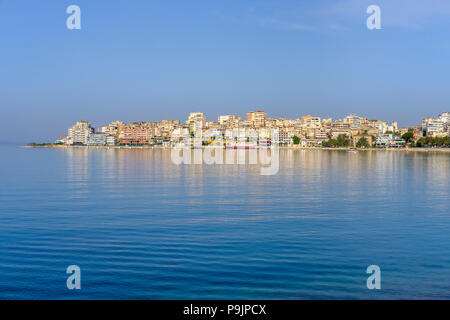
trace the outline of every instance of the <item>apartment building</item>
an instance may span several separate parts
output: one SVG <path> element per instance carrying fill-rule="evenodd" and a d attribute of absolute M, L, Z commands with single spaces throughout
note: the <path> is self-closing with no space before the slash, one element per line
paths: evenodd
<path fill-rule="evenodd" d="M 108 126 L 108 133 L 113 136 L 117 136 L 120 128 L 126 125 L 121 121 L 112 121 Z"/>
<path fill-rule="evenodd" d="M 153 136 L 153 130 L 152 125 L 144 122 L 136 122 L 138 123 L 133 123 L 120 127 L 118 134 L 118 139 L 120 144 L 130 144 L 134 145 L 145 144 L 150 144 L 152 140 Z"/>
<path fill-rule="evenodd" d="M 264 111 L 260 110 L 257 110 L 249 112 L 246 115 L 246 124 L 252 126 L 256 128 L 260 128 L 265 127 L 267 116 L 267 115 Z"/>
<path fill-rule="evenodd" d="M 226 128 L 229 128 L 238 127 L 242 121 L 242 117 L 241 116 L 233 115 L 222 115 L 218 117 L 218 123 L 222 126 Z"/>
<path fill-rule="evenodd" d="M 106 133 L 90 133 L 87 138 L 87 142 L 86 145 L 94 146 L 95 145 L 105 145 L 107 144 L 107 140 L 108 134 Z"/>
<path fill-rule="evenodd" d="M 115 136 L 108 135 L 106 138 L 106 145 L 111 146 L 115 146 L 117 143 L 117 137 Z"/>
<path fill-rule="evenodd" d="M 333 139 L 336 139 L 339 135 L 343 134 L 349 137 L 351 136 L 350 125 L 348 122 L 345 122 L 341 120 L 340 120 L 333 122 L 331 129 L 331 135 Z"/>
<path fill-rule="evenodd" d="M 376 137 L 376 146 L 379 147 L 398 147 L 403 146 L 405 145 L 405 141 L 393 134 L 383 134 Z"/>
<path fill-rule="evenodd" d="M 69 144 L 82 144 L 86 145 L 87 141 L 88 135 L 94 132 L 94 128 L 92 127 L 88 121 L 78 121 L 77 123 L 68 129 L 68 133 L 67 140 Z"/>
<path fill-rule="evenodd" d="M 356 130 L 360 128 L 362 123 L 361 119 L 362 118 L 354 114 L 350 114 L 350 115 L 344 118 L 343 122 L 349 124 L 350 129 L 352 130 Z"/>
<path fill-rule="evenodd" d="M 206 121 L 206 119 L 204 113 L 200 112 L 191 112 L 187 120 L 186 119 L 186 124 L 192 128 L 193 124 L 197 122 L 201 122 L 202 127 L 205 127 Z"/>

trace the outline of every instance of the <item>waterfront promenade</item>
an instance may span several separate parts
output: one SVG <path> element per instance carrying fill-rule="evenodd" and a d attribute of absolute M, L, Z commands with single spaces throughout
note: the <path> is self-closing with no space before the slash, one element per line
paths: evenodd
<path fill-rule="evenodd" d="M 313 150 L 336 151 L 346 151 L 350 150 L 367 151 L 385 151 L 408 152 L 439 152 L 450 153 L 450 148 L 432 147 L 414 147 L 394 148 L 390 147 L 386 148 L 364 148 L 342 147 L 335 147 L 331 148 L 327 147 L 309 147 L 297 146 L 278 146 L 279 149 L 302 150 Z M 172 149 L 175 147 L 169 146 L 153 146 L 149 145 L 133 146 L 132 145 L 126 146 L 90 146 L 70 145 L 66 145 L 51 144 L 47 145 L 21 146 L 24 148 L 46 148 L 69 149 Z M 206 146 L 201 147 L 204 148 L 210 148 L 212 147 Z M 211 148 L 217 148 L 216 146 Z"/>

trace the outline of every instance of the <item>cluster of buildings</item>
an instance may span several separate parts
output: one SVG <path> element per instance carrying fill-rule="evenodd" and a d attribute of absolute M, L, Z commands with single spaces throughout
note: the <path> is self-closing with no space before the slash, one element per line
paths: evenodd
<path fill-rule="evenodd" d="M 438 118 L 427 118 L 423 119 L 421 128 L 423 128 L 424 134 L 425 136 L 438 137 L 448 137 L 450 130 L 450 112 L 446 112 L 441 114 Z"/>
<path fill-rule="evenodd" d="M 423 120 L 421 125 L 407 128 L 399 128 L 395 121 L 389 123 L 375 119 L 369 119 L 353 114 L 349 115 L 342 119 L 323 118 L 307 115 L 297 119 L 277 118 L 269 118 L 263 110 L 256 110 L 247 113 L 245 119 L 237 115 L 220 115 L 216 121 L 207 121 L 205 115 L 201 112 L 192 112 L 184 123 L 177 120 L 163 120 L 159 122 L 146 122 L 142 121 L 129 123 L 115 121 L 95 129 L 86 121 L 79 121 L 68 129 L 67 135 L 62 137 L 56 142 L 71 145 L 156 145 L 171 146 L 195 137 L 201 137 L 206 144 L 214 144 L 222 146 L 243 142 L 252 142 L 260 146 L 267 146 L 272 144 L 287 145 L 298 144 L 302 146 L 321 146 L 326 141 L 344 136 L 348 139 L 350 145 L 355 147 L 362 138 L 371 146 L 386 147 L 397 147 L 402 146 L 406 143 L 402 136 L 408 132 L 412 135 L 411 141 L 415 141 L 422 137 L 450 137 L 450 112 L 444 112 L 436 118 L 427 118 Z"/>

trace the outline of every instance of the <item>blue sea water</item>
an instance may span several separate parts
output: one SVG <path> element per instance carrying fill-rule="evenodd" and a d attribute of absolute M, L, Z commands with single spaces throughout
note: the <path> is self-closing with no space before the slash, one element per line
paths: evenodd
<path fill-rule="evenodd" d="M 353 154 L 344 151 L 280 150 L 280 167 L 277 175 L 261 176 L 257 165 L 177 165 L 171 162 L 170 150 L 125 149 L 36 149 L 0 146 L 0 299 L 391 299 L 450 298 L 450 153 L 370 151 Z M 70 264 L 81 267 L 81 290 L 68 290 L 66 269 Z M 374 264 L 381 268 L 381 290 L 368 290 L 366 268 Z"/>

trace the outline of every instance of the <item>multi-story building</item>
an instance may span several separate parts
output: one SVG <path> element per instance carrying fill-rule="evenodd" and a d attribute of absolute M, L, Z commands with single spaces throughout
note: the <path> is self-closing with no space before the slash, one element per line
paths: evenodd
<path fill-rule="evenodd" d="M 280 137 L 279 132 L 280 134 L 280 129 L 278 128 L 274 128 L 276 129 L 271 129 L 271 144 L 274 145 L 279 145 L 280 141 Z"/>
<path fill-rule="evenodd" d="M 217 129 L 221 127 L 219 123 L 215 121 L 207 121 L 206 124 L 206 128 L 211 129 Z"/>
<path fill-rule="evenodd" d="M 189 128 L 186 126 L 180 126 L 176 128 L 175 128 L 171 134 L 170 142 L 175 143 L 181 142 L 190 138 Z"/>
<path fill-rule="evenodd" d="M 331 135 L 333 139 L 337 138 L 338 136 L 342 134 L 347 136 L 350 137 L 351 135 L 350 124 L 339 120 L 337 121 L 335 121 L 332 125 L 331 131 Z"/>
<path fill-rule="evenodd" d="M 428 119 L 424 119 L 423 126 L 425 133 L 426 136 L 436 137 L 446 135 L 444 123 L 440 119 L 426 118 Z"/>
<path fill-rule="evenodd" d="M 107 141 L 108 134 L 104 133 L 90 133 L 87 138 L 87 141 L 86 145 L 106 145 Z"/>
<path fill-rule="evenodd" d="M 109 146 L 115 146 L 117 143 L 117 138 L 116 136 L 112 136 L 110 135 L 106 137 L 106 144 Z"/>
<path fill-rule="evenodd" d="M 161 120 L 158 125 L 163 129 L 168 131 L 171 130 L 180 125 L 180 121 L 178 120 Z"/>
<path fill-rule="evenodd" d="M 205 123 L 200 120 L 196 120 L 198 121 L 194 121 L 190 126 L 190 132 L 196 135 L 197 136 L 201 134 L 202 134 L 204 127 L 205 129 Z"/>
<path fill-rule="evenodd" d="M 393 134 L 383 134 L 376 137 L 376 146 L 379 147 L 398 147 L 403 146 L 405 145 L 405 141 Z"/>
<path fill-rule="evenodd" d="M 69 144 L 87 144 L 87 139 L 88 135 L 94 132 L 94 128 L 92 128 L 89 122 L 85 121 L 79 121 L 74 125 L 68 129 L 68 136 L 66 142 L 67 140 Z"/>
<path fill-rule="evenodd" d="M 265 127 L 266 119 L 267 119 L 267 115 L 264 111 L 260 110 L 257 110 L 249 112 L 246 115 L 246 121 L 247 125 L 250 125 L 256 128 L 260 128 Z"/>
<path fill-rule="evenodd" d="M 400 135 L 400 136 L 404 136 L 402 135 L 404 134 L 410 131 L 410 129 L 408 127 L 404 127 L 399 129 Z"/>
<path fill-rule="evenodd" d="M 144 122 L 139 122 L 137 123 L 133 123 L 123 126 L 119 128 L 118 138 L 120 144 L 135 144 L 139 145 L 144 144 L 150 144 L 152 140 L 153 136 L 153 130 L 152 125 Z"/>
<path fill-rule="evenodd" d="M 194 131 L 194 127 L 195 123 L 197 123 L 197 127 L 199 126 L 198 122 L 200 122 L 203 129 L 204 126 L 205 128 L 206 120 L 204 114 L 201 112 L 191 112 L 187 120 L 186 121 L 186 125 L 188 125 L 192 133 Z"/>
<path fill-rule="evenodd" d="M 343 122 L 349 124 L 350 129 L 355 130 L 360 129 L 361 125 L 361 117 L 358 116 L 354 114 L 350 114 L 349 116 L 345 117 Z"/>
<path fill-rule="evenodd" d="M 318 129 L 322 127 L 321 118 L 319 117 L 308 117 L 305 122 L 306 127 L 310 129 Z"/>
<path fill-rule="evenodd" d="M 293 136 L 294 136 L 293 132 L 287 130 L 281 129 L 278 134 L 279 137 L 279 141 L 281 144 L 285 144 L 289 145 L 293 144 Z"/>
<path fill-rule="evenodd" d="M 258 145 L 261 147 L 267 147 L 271 145 L 272 139 L 272 133 L 270 129 L 266 128 L 261 128 L 257 131 L 258 135 Z"/>
<path fill-rule="evenodd" d="M 440 114 L 438 118 L 426 118 L 422 120 L 422 127 L 424 135 L 434 137 L 444 137 L 449 136 L 450 132 L 450 112 L 445 112 Z"/>
<path fill-rule="evenodd" d="M 328 136 L 325 130 L 319 129 L 315 131 L 314 136 L 315 139 L 324 140 L 328 140 Z"/>
<path fill-rule="evenodd" d="M 120 121 L 113 121 L 115 122 L 111 122 L 108 126 L 108 133 L 113 136 L 117 136 L 120 128 L 126 125 L 124 123 Z"/>
<path fill-rule="evenodd" d="M 100 126 L 99 128 L 98 126 L 97 132 L 100 133 L 107 133 L 108 135 L 109 131 L 109 127 L 107 126 Z"/>
<path fill-rule="evenodd" d="M 322 127 L 331 127 L 332 123 L 332 118 L 325 118 L 327 119 L 322 119 Z"/>
<path fill-rule="evenodd" d="M 308 119 L 312 118 L 312 116 L 308 114 L 309 115 L 306 115 L 301 117 L 301 121 L 303 124 L 307 124 L 305 123 L 309 120 Z"/>
<path fill-rule="evenodd" d="M 160 137 L 164 137 L 168 140 L 170 138 L 173 131 L 180 126 L 180 121 L 178 120 L 163 120 L 154 124 L 154 136 Z"/>
<path fill-rule="evenodd" d="M 241 116 L 233 115 L 222 115 L 218 117 L 218 123 L 225 128 L 230 128 L 239 127 L 240 123 L 242 122 L 242 118 Z"/>
<path fill-rule="evenodd" d="M 445 112 L 439 115 L 439 119 L 445 124 L 446 124 L 450 123 L 450 112 Z"/>
<path fill-rule="evenodd" d="M 423 130 L 422 126 L 419 125 L 417 126 L 410 127 L 410 128 L 414 135 L 414 138 L 412 139 L 416 140 L 423 137 Z"/>
<path fill-rule="evenodd" d="M 446 136 L 450 136 L 450 112 L 445 112 L 440 115 L 439 114 L 439 118 L 443 124 L 444 128 L 443 129 L 446 134 Z"/>
<path fill-rule="evenodd" d="M 397 121 L 392 121 L 387 127 L 387 131 L 389 131 L 393 133 L 397 132 L 398 130 L 398 125 Z"/>
<path fill-rule="evenodd" d="M 367 125 L 370 127 L 378 129 L 380 124 L 382 121 L 375 119 L 368 119 L 367 121 Z"/>

